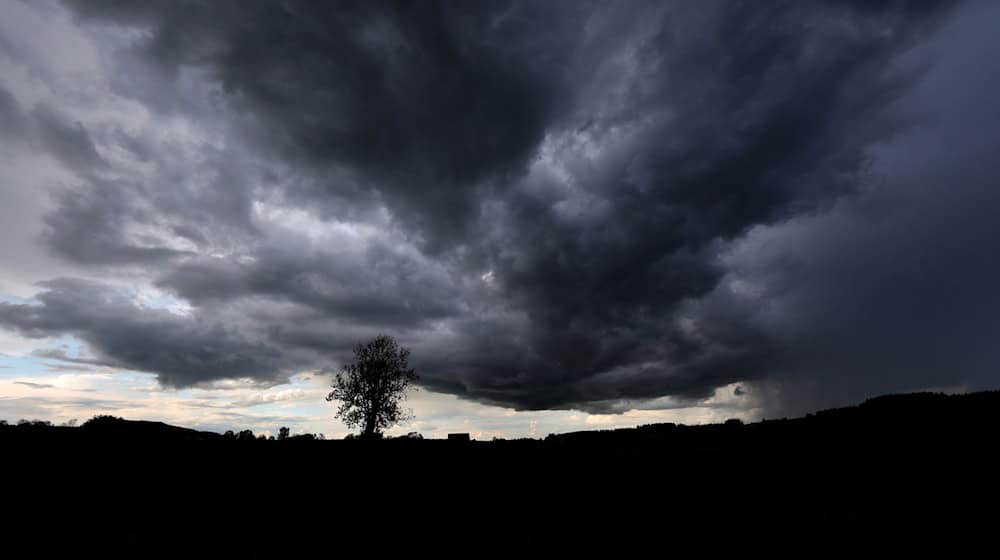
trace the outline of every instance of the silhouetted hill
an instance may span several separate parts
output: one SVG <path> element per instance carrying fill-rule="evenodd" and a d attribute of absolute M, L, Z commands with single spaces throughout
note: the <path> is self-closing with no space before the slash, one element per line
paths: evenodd
<path fill-rule="evenodd" d="M 618 443 L 651 442 L 672 438 L 693 436 L 707 438 L 720 434 L 748 434 L 759 435 L 800 431 L 853 433 L 892 430 L 900 433 L 955 430 L 962 433 L 1000 426 L 1000 390 L 954 395 L 938 393 L 915 393 L 886 395 L 868 399 L 860 405 L 824 410 L 795 419 L 773 419 L 747 424 L 738 421 L 729 421 L 725 423 L 689 426 L 666 423 L 644 425 L 633 428 L 583 431 L 549 435 L 545 440 L 562 443 Z"/>
<path fill-rule="evenodd" d="M 636 556 L 649 547 L 668 551 L 680 543 L 710 543 L 713 551 L 727 543 L 788 543 L 793 538 L 834 544 L 860 538 L 925 539 L 992 531 L 996 520 L 1000 391 L 963 395 L 915 394 L 878 397 L 856 406 L 823 411 L 800 418 L 694 426 L 656 424 L 627 429 L 559 434 L 540 440 L 472 442 L 404 438 L 379 441 L 291 439 L 276 441 L 222 436 L 151 422 L 98 419 L 78 428 L 32 425 L 0 427 L 6 511 L 18 514 L 4 526 L 14 539 L 26 539 L 39 551 L 67 546 L 79 555 L 125 553 L 135 557 L 188 554 L 269 558 L 325 555 L 435 557 Z"/>
<path fill-rule="evenodd" d="M 711 438 L 720 434 L 750 433 L 757 434 L 806 430 L 821 432 L 867 432 L 889 429 L 904 432 L 914 431 L 975 430 L 985 427 L 1000 425 L 1000 390 L 965 394 L 915 393 L 885 395 L 869 399 L 859 405 L 818 411 L 800 418 L 769 419 L 745 424 L 737 419 L 718 424 L 687 425 L 670 423 L 651 424 L 610 430 L 591 430 L 548 435 L 544 441 L 559 444 L 629 444 L 639 442 L 651 443 L 672 438 L 689 437 Z M 77 428 L 40 423 L 8 424 L 5 437 L 15 437 L 17 433 L 29 434 L 34 439 L 57 438 L 94 438 L 152 442 L 179 441 L 220 441 L 227 439 L 221 434 L 170 425 L 162 422 L 131 420 L 110 416 L 97 416 Z M 396 438 L 387 438 L 381 445 L 436 445 L 435 440 L 425 440 L 416 433 Z M 490 442 L 476 441 L 474 445 L 509 445 L 517 441 L 525 444 L 528 440 L 501 440 Z M 287 441 L 314 441 L 312 434 L 298 434 L 290 437 Z M 322 445 L 338 445 L 335 441 L 324 441 Z"/>
<path fill-rule="evenodd" d="M 132 440 L 175 440 L 179 441 L 212 440 L 222 439 L 222 435 L 212 432 L 200 431 L 171 425 L 161 422 L 128 420 L 110 416 L 101 416 L 92 419 L 84 423 L 81 427 L 88 437 L 118 438 Z"/>

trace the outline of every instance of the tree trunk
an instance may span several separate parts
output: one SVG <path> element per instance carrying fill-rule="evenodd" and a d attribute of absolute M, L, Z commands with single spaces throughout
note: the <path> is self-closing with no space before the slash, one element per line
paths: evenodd
<path fill-rule="evenodd" d="M 372 439 L 375 434 L 375 430 L 376 426 L 375 417 L 373 414 L 369 414 L 365 419 L 364 434 L 365 439 Z"/>

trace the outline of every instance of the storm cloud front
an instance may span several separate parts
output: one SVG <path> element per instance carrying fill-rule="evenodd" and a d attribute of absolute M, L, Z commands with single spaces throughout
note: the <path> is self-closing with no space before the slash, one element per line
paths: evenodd
<path fill-rule="evenodd" d="M 22 341 L 73 341 L 71 352 L 54 345 L 35 355 L 65 363 L 153 374 L 164 390 L 210 387 L 238 379 L 264 387 L 279 386 L 305 371 L 324 377 L 349 357 L 355 343 L 388 332 L 410 349 L 424 390 L 517 410 L 574 410 L 597 414 L 697 405 L 725 390 L 763 415 L 795 414 L 888 392 L 997 388 L 1000 326 L 1000 170 L 994 162 L 1000 141 L 1000 42 L 993 33 L 1000 6 L 987 2 L 583 2 L 365 2 L 88 1 L 0 4 L 0 154 L 0 237 L 0 330 Z"/>

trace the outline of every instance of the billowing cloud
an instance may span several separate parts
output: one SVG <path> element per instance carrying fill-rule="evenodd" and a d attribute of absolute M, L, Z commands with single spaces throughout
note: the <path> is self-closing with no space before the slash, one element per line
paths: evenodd
<path fill-rule="evenodd" d="M 163 309 L 147 309 L 127 297 L 126 293 L 94 283 L 72 279 L 60 279 L 44 283 L 47 290 L 37 296 L 40 305 L 0 303 L 0 323 L 28 337 L 42 337 L 57 333 L 72 334 L 87 343 L 97 354 L 97 363 L 158 373 L 161 384 L 169 386 L 185 386 L 220 378 L 253 377 L 278 380 L 287 370 L 281 351 L 229 326 L 223 321 L 197 316 L 182 316 Z"/>
<path fill-rule="evenodd" d="M 869 184 L 858 196 L 847 197 L 823 214 L 801 216 L 778 224 L 758 227 L 731 245 L 723 259 L 728 273 L 711 294 L 688 304 L 685 313 L 704 339 L 727 340 L 750 327 L 768 337 L 772 347 L 783 350 L 756 369 L 775 393 L 771 408 L 793 413 L 862 399 L 873 394 L 926 389 L 979 390 L 996 388 L 998 354 L 992 339 L 1000 329 L 1000 300 L 993 288 L 1000 280 L 1000 268 L 994 259 L 1000 226 L 994 216 L 1000 205 L 997 174 L 991 162 L 1000 140 L 1000 113 L 990 100 L 1000 91 L 1000 82 L 995 71 L 1000 45 L 988 41 L 987 22 L 1000 13 L 994 6 L 983 13 L 972 11 L 958 17 L 946 35 L 924 46 L 919 55 L 933 55 L 938 64 L 900 100 L 901 109 L 923 117 L 909 132 L 887 140 L 873 150 Z M 744 345 L 752 353 L 763 346 Z"/>
<path fill-rule="evenodd" d="M 989 292 L 994 173 L 980 163 L 996 144 L 991 80 L 976 86 L 996 59 L 983 4 L 942 2 L 802 2 L 782 4 L 619 2 L 359 3 L 119 2 L 93 0 L 48 7 L 94 47 L 97 70 L 76 89 L 40 70 L 35 90 L 0 81 L 0 122 L 66 169 L 72 179 L 51 187 L 38 241 L 74 269 L 43 284 L 33 303 L 0 303 L 0 325 L 28 337 L 72 336 L 84 342 L 96 363 L 156 374 L 161 384 L 180 388 L 242 377 L 271 385 L 303 370 L 326 370 L 346 358 L 355 343 L 380 331 L 394 335 L 411 348 L 425 388 L 503 407 L 618 412 L 708 399 L 729 385 L 785 411 L 880 392 L 932 386 L 987 386 L 994 354 L 975 334 L 996 331 L 987 312 L 952 336 L 947 328 L 972 301 L 995 311 Z M 901 288 L 883 266 L 890 261 L 918 276 Z M 969 360 L 947 362 L 905 349 L 915 344 Z M 944 269 L 953 271 L 960 295 L 939 290 Z"/>

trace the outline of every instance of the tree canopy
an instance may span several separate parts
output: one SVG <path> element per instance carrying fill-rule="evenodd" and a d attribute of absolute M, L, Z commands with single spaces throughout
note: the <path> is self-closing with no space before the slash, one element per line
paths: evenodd
<path fill-rule="evenodd" d="M 408 366 L 409 350 L 400 346 L 391 336 L 379 335 L 368 342 L 358 344 L 354 350 L 354 361 L 343 366 L 343 371 L 337 374 L 327 401 L 340 401 L 336 415 L 350 428 L 361 426 L 363 438 L 381 437 L 382 431 L 406 419 L 406 415 L 400 405 L 407 389 L 417 378 L 416 371 Z"/>

